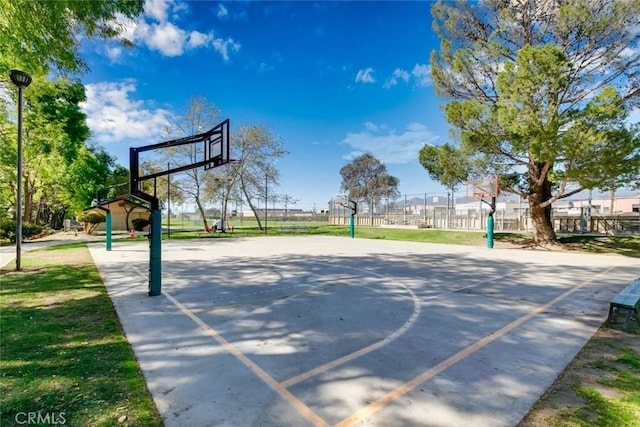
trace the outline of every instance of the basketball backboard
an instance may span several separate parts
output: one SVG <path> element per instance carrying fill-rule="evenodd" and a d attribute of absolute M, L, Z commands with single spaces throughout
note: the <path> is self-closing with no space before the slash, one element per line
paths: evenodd
<path fill-rule="evenodd" d="M 492 177 L 490 178 L 484 178 L 471 180 L 467 181 L 467 191 L 466 196 L 475 198 L 480 199 L 487 197 L 497 197 L 499 193 L 498 177 Z"/>
<path fill-rule="evenodd" d="M 230 162 L 229 126 L 229 120 L 224 121 L 209 131 L 204 139 L 205 159 L 210 162 L 204 165 L 204 169 L 206 170 L 226 164 Z"/>
<path fill-rule="evenodd" d="M 338 195 L 334 197 L 334 202 L 335 206 L 350 209 L 354 215 L 357 210 L 357 201 L 349 199 L 348 196 L 344 195 Z"/>
<path fill-rule="evenodd" d="M 191 136 L 180 138 L 142 147 L 130 147 L 131 192 L 133 193 L 141 191 L 140 183 L 143 181 L 196 168 L 203 167 L 205 170 L 221 166 L 230 162 L 229 125 L 229 120 L 227 119 L 208 131 Z M 171 159 L 170 167 L 162 170 L 143 168 L 142 164 L 165 164 L 166 159 Z"/>

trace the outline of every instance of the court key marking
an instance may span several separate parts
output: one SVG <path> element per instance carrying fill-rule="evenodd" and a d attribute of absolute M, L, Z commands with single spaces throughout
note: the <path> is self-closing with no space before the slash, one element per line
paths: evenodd
<path fill-rule="evenodd" d="M 329 424 L 298 398 L 287 390 L 289 386 L 312 377 L 363 355 L 387 344 L 394 340 L 405 332 L 415 320 L 419 314 L 419 300 L 409 288 L 401 284 L 418 304 L 409 320 L 400 328 L 388 337 L 378 342 L 317 368 L 280 383 L 229 342 L 176 299 L 169 293 L 165 291 L 164 295 L 182 312 L 190 318 L 222 346 L 289 403 L 302 415 L 308 419 L 316 426 L 328 426 Z M 521 325 L 535 316 L 543 312 L 562 300 L 615 268 L 611 266 L 588 280 L 573 287 L 546 303 L 533 310 L 465 348 L 414 378 L 410 381 L 396 388 L 381 398 L 361 409 L 337 423 L 335 427 L 342 427 L 351 426 L 365 419 L 420 385 Z M 440 296 L 456 292 L 487 281 L 483 281 L 427 298 L 432 299 Z M 367 271 L 367 273 L 383 278 L 389 279 L 377 273 Z M 339 267 L 361 271 L 353 267 L 341 266 Z M 498 279 L 492 277 L 491 281 Z M 510 275 L 506 274 L 501 277 Z"/>

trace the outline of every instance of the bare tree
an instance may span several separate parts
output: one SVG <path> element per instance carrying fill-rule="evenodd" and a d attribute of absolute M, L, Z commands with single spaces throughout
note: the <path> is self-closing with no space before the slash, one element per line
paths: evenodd
<path fill-rule="evenodd" d="M 171 176 L 171 186 L 172 198 L 194 203 L 203 222 L 203 226 L 205 230 L 209 229 L 205 211 L 205 206 L 213 201 L 219 185 L 216 180 L 220 177 L 214 173 L 215 169 L 207 170 L 200 168 L 194 168 Z M 211 129 L 221 121 L 221 116 L 217 107 L 202 97 L 191 98 L 183 115 L 168 125 L 166 129 L 167 138 L 176 138 L 195 135 Z M 152 162 L 154 169 L 165 170 L 179 166 L 195 163 L 204 160 L 203 143 L 176 146 L 166 149 L 162 156 Z M 159 188 L 167 188 L 167 176 L 158 179 Z M 164 192 L 159 192 L 155 195 L 161 200 L 166 200 Z"/>
<path fill-rule="evenodd" d="M 240 161 L 230 165 L 229 177 L 233 183 L 237 182 L 243 195 L 256 218 L 259 227 L 262 231 L 262 225 L 256 201 L 267 198 L 267 187 L 276 187 L 279 181 L 279 171 L 277 167 L 277 159 L 283 156 L 287 153 L 280 138 L 263 125 L 252 125 L 244 124 L 236 131 L 231 134 L 231 148 L 233 156 Z"/>

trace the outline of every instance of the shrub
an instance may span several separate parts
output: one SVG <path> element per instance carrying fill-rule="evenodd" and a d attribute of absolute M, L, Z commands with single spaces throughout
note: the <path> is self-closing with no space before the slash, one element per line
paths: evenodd
<path fill-rule="evenodd" d="M 106 218 L 105 214 L 99 212 L 89 211 L 79 213 L 78 218 L 78 222 L 85 222 L 91 224 L 99 224 L 105 222 Z"/>
<path fill-rule="evenodd" d="M 4 220 L 0 220 L 0 240 L 3 241 L 7 240 L 12 243 L 15 243 L 16 239 L 16 222 L 12 220 L 6 219 L 2 219 Z"/>
<path fill-rule="evenodd" d="M 22 228 L 22 232 L 23 238 L 30 238 L 41 234 L 43 230 L 43 227 L 39 225 L 35 224 L 23 224 Z"/>
<path fill-rule="evenodd" d="M 0 221 L 0 240 L 7 240 L 11 243 L 16 243 L 16 229 L 17 225 L 15 220 L 4 219 Z M 31 237 L 36 236 L 42 233 L 43 227 L 39 225 L 27 223 L 22 223 L 22 235 L 23 239 L 27 239 Z"/>
<path fill-rule="evenodd" d="M 136 231 L 143 231 L 145 227 L 147 227 L 150 223 L 151 222 L 147 219 L 143 218 L 136 218 L 131 221 L 134 229 Z"/>
<path fill-rule="evenodd" d="M 106 221 L 106 215 L 102 213 L 93 211 L 86 211 L 81 213 L 77 216 L 77 220 L 86 224 L 91 224 L 88 228 L 85 224 L 85 230 L 87 234 L 91 234 L 99 224 Z"/>

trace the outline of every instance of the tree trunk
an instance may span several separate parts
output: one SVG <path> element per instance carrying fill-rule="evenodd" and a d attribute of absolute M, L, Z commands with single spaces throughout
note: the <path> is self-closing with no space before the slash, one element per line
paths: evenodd
<path fill-rule="evenodd" d="M 56 210 L 52 210 L 52 212 L 50 215 L 50 226 L 53 230 L 54 229 L 58 230 L 63 228 L 64 218 L 66 211 L 65 209 L 54 209 Z"/>
<path fill-rule="evenodd" d="M 260 217 L 259 216 L 256 208 L 252 202 L 252 198 L 248 194 L 246 185 L 242 175 L 240 175 L 240 182 L 241 190 L 245 197 L 257 221 L 259 230 L 263 230 L 263 228 Z M 265 217 L 267 214 L 266 205 L 265 207 Z"/>
<path fill-rule="evenodd" d="M 610 194 L 610 213 L 612 214 L 616 212 L 614 212 L 615 202 L 615 188 L 612 188 Z"/>
<path fill-rule="evenodd" d="M 130 222 L 129 217 L 130 219 L 130 213 L 133 212 L 138 205 L 133 204 L 129 210 L 126 205 L 127 203 L 128 202 L 124 202 L 123 206 L 126 214 L 125 219 L 125 224 L 127 228 L 127 231 L 131 231 L 133 230 L 133 226 L 131 225 L 130 227 Z"/>
<path fill-rule="evenodd" d="M 203 221 L 204 231 L 208 231 L 209 228 L 204 209 L 200 201 L 199 197 L 195 197 L 195 199 L 196 205 Z"/>
<path fill-rule="evenodd" d="M 260 217 L 257 211 L 257 209 L 252 202 L 251 199 L 247 199 L 248 204 L 254 215 L 258 224 L 258 226 L 259 230 L 263 230 L 263 228 Z M 267 215 L 266 211 L 265 210 L 265 215 Z"/>
<path fill-rule="evenodd" d="M 543 246 L 554 246 L 559 244 L 556 234 L 554 230 L 551 218 L 551 212 L 552 206 L 540 207 L 540 204 L 551 198 L 551 183 L 546 179 L 543 185 L 532 187 L 532 193 L 529 199 L 530 214 L 533 232 L 533 237 L 535 244 Z"/>

